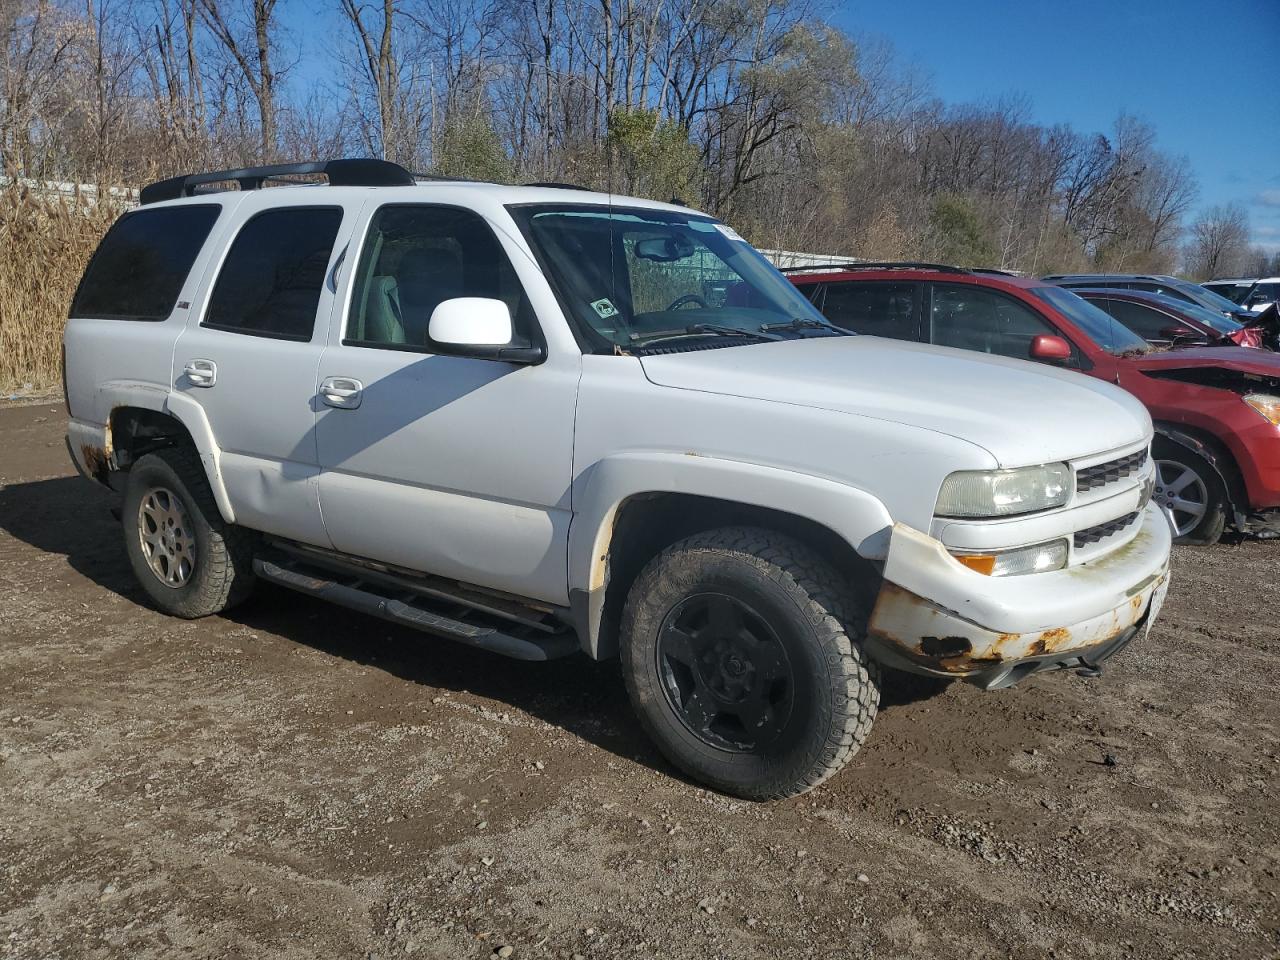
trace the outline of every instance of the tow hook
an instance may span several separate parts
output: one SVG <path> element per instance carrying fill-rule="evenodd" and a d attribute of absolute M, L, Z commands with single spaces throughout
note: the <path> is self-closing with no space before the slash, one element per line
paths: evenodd
<path fill-rule="evenodd" d="M 1082 662 L 1080 666 L 1077 667 L 1075 671 L 1077 675 L 1091 679 L 1101 677 L 1102 673 L 1102 665 L 1090 665 Z"/>

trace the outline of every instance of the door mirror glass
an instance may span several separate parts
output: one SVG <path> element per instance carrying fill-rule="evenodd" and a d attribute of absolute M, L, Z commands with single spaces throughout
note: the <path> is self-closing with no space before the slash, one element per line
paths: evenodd
<path fill-rule="evenodd" d="M 1036 335 L 1032 341 L 1030 351 L 1031 358 L 1039 361 L 1061 362 L 1071 359 L 1071 348 L 1068 342 L 1061 337 L 1049 335 Z"/>

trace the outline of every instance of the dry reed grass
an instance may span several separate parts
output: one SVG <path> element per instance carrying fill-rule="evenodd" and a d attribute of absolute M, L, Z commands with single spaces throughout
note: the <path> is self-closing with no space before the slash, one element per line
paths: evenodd
<path fill-rule="evenodd" d="M 62 332 L 74 291 L 87 262 L 102 236 L 123 208 L 112 203 L 86 204 L 74 199 L 40 196 L 20 184 L 0 188 L 0 391 L 7 392 L 31 384 L 37 390 L 50 388 L 59 382 Z"/>

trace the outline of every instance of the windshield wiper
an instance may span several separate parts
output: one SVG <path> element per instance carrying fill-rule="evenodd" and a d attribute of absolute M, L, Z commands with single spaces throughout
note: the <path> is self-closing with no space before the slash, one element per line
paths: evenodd
<path fill-rule="evenodd" d="M 842 336 L 855 336 L 853 332 L 838 327 L 827 321 L 806 317 L 797 317 L 785 322 L 761 325 L 760 330 L 767 333 L 778 331 L 798 331 L 804 329 L 825 329 Z"/>
<path fill-rule="evenodd" d="M 694 323 L 684 328 L 673 330 L 661 331 L 645 336 L 633 334 L 631 336 L 637 347 L 644 347 L 665 340 L 691 336 L 704 335 L 745 337 L 757 341 L 777 341 L 783 338 L 764 331 L 758 331 L 711 323 Z"/>

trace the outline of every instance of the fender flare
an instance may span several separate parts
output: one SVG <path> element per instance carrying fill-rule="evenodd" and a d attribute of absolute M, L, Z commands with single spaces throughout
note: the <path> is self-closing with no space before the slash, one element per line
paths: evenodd
<path fill-rule="evenodd" d="M 100 399 L 109 410 L 106 423 L 108 449 L 111 449 L 111 423 L 118 409 L 129 407 L 154 411 L 171 417 L 183 426 L 191 438 L 203 465 L 215 502 L 224 521 L 234 523 L 234 512 L 220 471 L 220 451 L 214 439 L 213 432 L 203 408 L 194 399 L 151 383 L 131 381 L 109 381 L 100 388 Z"/>
<path fill-rule="evenodd" d="M 688 453 L 654 452 L 627 452 L 600 460 L 584 473 L 574 493 L 574 517 L 569 532 L 568 571 L 570 604 L 583 648 L 590 656 L 599 657 L 599 639 L 609 578 L 608 561 L 614 528 L 624 504 L 637 496 L 647 494 L 685 494 L 765 508 L 809 519 L 826 527 L 846 541 L 861 556 L 874 562 L 886 559 L 893 521 L 881 500 L 862 490 L 836 481 L 779 468 Z"/>
<path fill-rule="evenodd" d="M 1240 488 L 1240 483 L 1234 475 L 1223 467 L 1224 452 L 1205 442 L 1202 436 L 1168 423 L 1158 421 L 1153 424 L 1155 433 L 1169 441 L 1183 447 L 1205 460 L 1223 485 L 1227 493 L 1237 524 L 1241 523 L 1244 516 L 1240 508 L 1240 504 L 1248 505 L 1248 498 Z"/>

